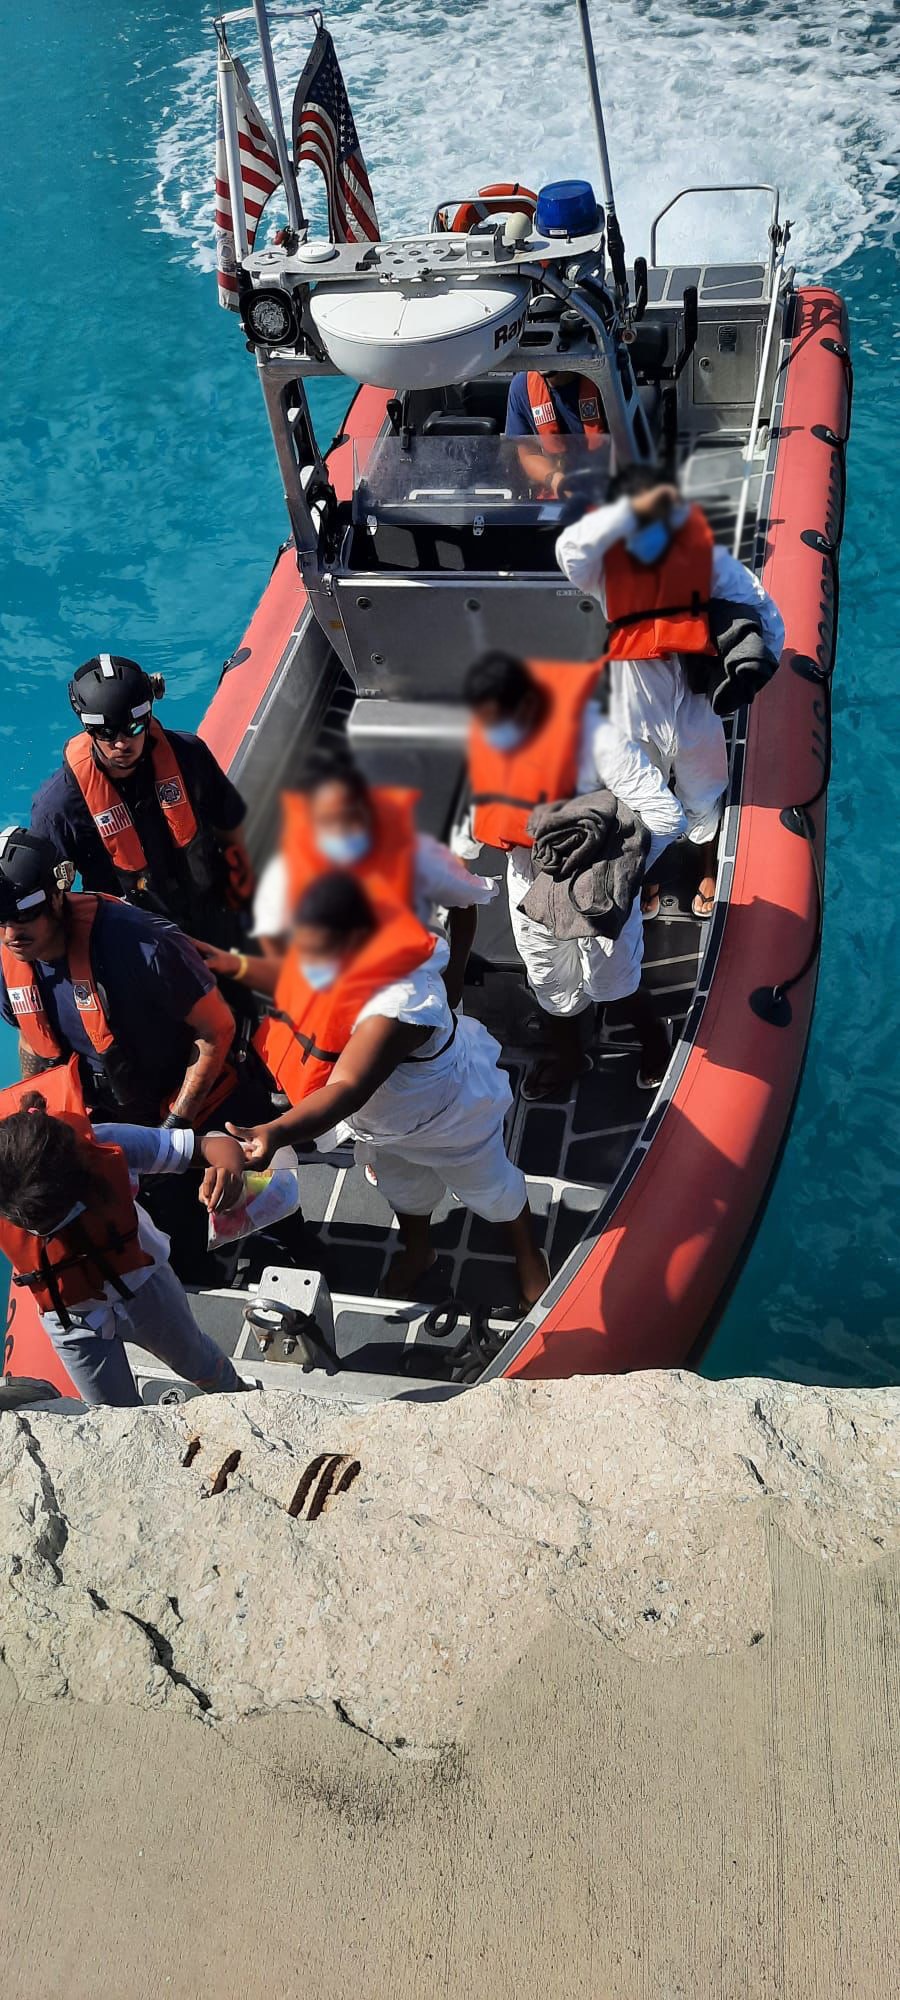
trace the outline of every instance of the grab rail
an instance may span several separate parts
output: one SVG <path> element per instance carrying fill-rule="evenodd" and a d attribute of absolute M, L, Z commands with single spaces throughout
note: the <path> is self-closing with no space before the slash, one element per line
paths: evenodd
<path fill-rule="evenodd" d="M 652 220 L 650 227 L 650 265 L 656 266 L 657 231 L 659 223 L 681 201 L 688 196 L 710 193 L 741 194 L 755 192 L 765 192 L 771 194 L 773 198 L 769 224 L 769 241 L 773 242 L 772 232 L 778 228 L 780 192 L 776 185 L 767 183 L 753 184 L 713 184 L 689 186 L 678 191 Z M 774 253 L 770 252 L 768 268 L 770 284 L 774 271 Z"/>

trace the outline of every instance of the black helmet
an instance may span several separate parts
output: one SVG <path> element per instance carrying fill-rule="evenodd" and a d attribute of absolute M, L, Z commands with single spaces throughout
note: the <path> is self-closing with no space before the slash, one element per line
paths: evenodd
<path fill-rule="evenodd" d="M 164 692 L 165 684 L 161 676 L 148 674 L 134 661 L 126 657 L 101 654 L 81 664 L 68 688 L 71 706 L 86 728 L 128 729 L 149 720 L 153 700 Z"/>
<path fill-rule="evenodd" d="M 71 885 L 75 873 L 70 862 L 58 863 L 52 845 L 40 836 L 15 825 L 0 831 L 0 922 L 11 922 L 47 904 L 54 893 Z"/>

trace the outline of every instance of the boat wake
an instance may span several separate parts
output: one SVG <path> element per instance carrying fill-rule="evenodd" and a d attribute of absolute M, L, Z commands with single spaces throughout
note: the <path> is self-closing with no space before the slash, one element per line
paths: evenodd
<path fill-rule="evenodd" d="M 630 252 L 646 249 L 649 223 L 655 211 L 684 183 L 777 181 L 787 214 L 797 217 L 791 252 L 804 276 L 819 276 L 869 241 L 897 240 L 897 204 L 889 189 L 900 165 L 900 110 L 892 81 L 900 64 L 900 19 L 892 9 L 854 0 L 825 0 L 813 13 L 799 0 L 604 0 L 593 19 L 619 210 Z M 466 193 L 479 182 L 516 175 L 534 184 L 571 172 L 594 174 L 596 156 L 583 78 L 576 8 L 564 0 L 496 0 L 333 0 L 327 12 L 359 126 L 384 234 L 425 227 L 436 199 Z M 211 34 L 201 50 L 181 62 L 175 91 L 155 141 L 155 222 L 200 269 L 213 267 L 211 177 L 214 46 Z M 683 258 L 701 234 L 712 255 L 739 257 L 759 251 L 766 211 L 706 197 L 660 238 L 661 255 Z M 274 32 L 286 114 L 312 31 L 301 15 Z M 306 173 L 301 194 L 315 230 L 325 228 L 320 177 Z M 247 29 L 234 46 L 244 55 L 254 39 Z"/>

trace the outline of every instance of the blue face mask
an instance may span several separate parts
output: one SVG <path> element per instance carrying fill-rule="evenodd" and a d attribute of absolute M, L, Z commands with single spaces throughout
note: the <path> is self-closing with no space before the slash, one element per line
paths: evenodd
<path fill-rule="evenodd" d="M 671 529 L 668 522 L 660 520 L 651 522 L 637 530 L 626 539 L 625 547 L 633 558 L 643 565 L 650 566 L 659 560 L 667 550 L 671 541 Z"/>
<path fill-rule="evenodd" d="M 513 751 L 524 741 L 528 733 L 526 726 L 511 718 L 485 727 L 482 733 L 487 744 L 498 752 L 505 753 Z"/>
<path fill-rule="evenodd" d="M 338 865 L 352 865 L 362 859 L 370 851 L 372 844 L 371 834 L 364 828 L 342 834 L 323 832 L 317 835 L 317 846 L 324 857 Z"/>
<path fill-rule="evenodd" d="M 299 964 L 302 975 L 313 991 L 325 991 L 335 983 L 341 970 L 341 963 L 337 960 L 304 961 L 301 957 Z"/>

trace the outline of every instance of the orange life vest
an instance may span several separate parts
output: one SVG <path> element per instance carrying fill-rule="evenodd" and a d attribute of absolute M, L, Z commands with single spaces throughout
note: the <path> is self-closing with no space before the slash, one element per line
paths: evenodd
<path fill-rule="evenodd" d="M 0 1216 L 0 1249 L 13 1266 L 13 1284 L 30 1290 L 40 1311 L 56 1310 L 65 1328 L 71 1324 L 69 1312 L 89 1300 L 102 1297 L 109 1282 L 123 1299 L 131 1295 L 125 1280 L 128 1274 L 153 1262 L 138 1239 L 138 1220 L 127 1161 L 119 1146 L 99 1143 L 93 1134 L 79 1082 L 76 1058 L 65 1065 L 0 1092 L 0 1121 L 20 1111 L 23 1098 L 36 1089 L 45 1100 L 49 1115 L 64 1120 L 91 1149 L 90 1169 L 102 1190 L 96 1204 L 46 1238 L 34 1234 Z"/>
<path fill-rule="evenodd" d="M 92 955 L 92 934 L 100 902 L 116 901 L 90 892 L 65 896 L 66 963 L 76 1005 L 86 1033 L 107 1074 L 113 1094 L 127 1102 L 129 1071 L 134 1067 L 130 1057 L 117 1040 L 107 1014 L 105 997 L 95 978 Z M 69 1057 L 69 1046 L 58 1039 L 44 1006 L 40 983 L 33 965 L 24 964 L 4 945 L 0 945 L 0 968 L 21 1039 L 34 1054 L 54 1064 Z M 235 1086 L 235 1071 L 226 1063 L 196 1115 L 207 1119 Z M 161 1116 L 169 1110 L 169 1103 L 162 1104 Z M 137 1076 L 135 1094 L 140 1094 Z"/>
<path fill-rule="evenodd" d="M 314 991 L 302 975 L 295 950 L 288 951 L 275 993 L 277 1013 L 263 1020 L 255 1044 L 278 1084 L 294 1106 L 325 1084 L 351 1036 L 358 1014 L 372 996 L 424 963 L 433 953 L 437 940 L 410 911 L 392 905 L 363 949 L 351 959 L 332 987 L 324 991 Z"/>
<path fill-rule="evenodd" d="M 582 716 L 605 661 L 601 660 L 585 665 L 549 662 L 529 662 L 529 674 L 547 695 L 544 717 L 525 742 L 510 752 L 498 751 L 489 744 L 477 723 L 473 723 L 469 744 L 469 779 L 474 812 L 473 825 L 474 837 L 485 845 L 503 848 L 532 845 L 526 822 L 537 805 L 573 796 L 576 784 Z"/>
<path fill-rule="evenodd" d="M 564 452 L 567 434 L 560 422 L 549 384 L 539 372 L 529 371 L 526 378 L 528 401 L 537 436 L 549 452 Z M 578 412 L 585 436 L 592 441 L 591 448 L 608 435 L 597 385 L 584 375 L 578 378 Z"/>
<path fill-rule="evenodd" d="M 604 569 L 609 655 L 614 659 L 653 659 L 676 651 L 691 654 L 716 652 L 710 637 L 708 614 L 711 590 L 714 537 L 702 509 L 693 506 L 658 564 L 644 565 L 633 558 L 621 540 L 606 552 Z"/>
<path fill-rule="evenodd" d="M 346 869 L 365 886 L 385 889 L 391 899 L 408 906 L 412 900 L 415 854 L 415 807 L 420 795 L 417 791 L 379 786 L 370 791 L 373 820 L 373 846 L 363 858 Z M 310 883 L 334 864 L 324 858 L 315 842 L 308 799 L 303 793 L 286 792 L 282 795 L 283 817 L 282 849 L 287 867 L 287 882 L 291 912 Z"/>
<path fill-rule="evenodd" d="M 197 892 L 204 896 L 216 892 L 216 859 L 221 860 L 226 880 L 226 897 L 231 907 L 242 908 L 253 893 L 254 882 L 241 851 L 230 843 L 220 849 L 210 830 L 201 830 L 172 744 L 159 722 L 151 721 L 148 733 L 155 794 L 173 847 L 182 854 Z M 89 734 L 85 731 L 71 739 L 64 748 L 64 760 L 79 789 L 125 893 L 144 886 L 153 889 L 153 882 L 141 882 L 149 867 L 138 829 L 110 773 L 98 763 Z"/>

